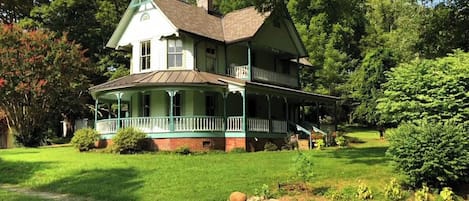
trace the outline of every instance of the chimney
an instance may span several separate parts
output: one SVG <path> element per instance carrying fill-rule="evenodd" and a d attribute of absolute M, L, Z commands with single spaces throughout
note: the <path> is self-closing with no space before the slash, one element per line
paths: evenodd
<path fill-rule="evenodd" d="M 197 7 L 199 7 L 203 8 L 208 12 L 214 11 L 213 10 L 213 4 L 212 0 L 197 0 Z"/>

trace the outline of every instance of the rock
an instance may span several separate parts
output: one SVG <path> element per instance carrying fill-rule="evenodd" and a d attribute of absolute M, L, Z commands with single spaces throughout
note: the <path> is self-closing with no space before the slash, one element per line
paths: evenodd
<path fill-rule="evenodd" d="M 247 199 L 247 198 L 246 194 L 239 192 L 235 192 L 231 193 L 231 194 L 229 198 L 229 201 L 246 201 Z"/>

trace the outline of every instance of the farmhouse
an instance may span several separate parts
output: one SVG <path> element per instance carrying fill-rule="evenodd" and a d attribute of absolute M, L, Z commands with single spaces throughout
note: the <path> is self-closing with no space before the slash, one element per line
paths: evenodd
<path fill-rule="evenodd" d="M 119 128 L 134 127 L 144 131 L 152 140 L 157 150 L 172 150 L 186 145 L 193 150 L 206 150 L 215 149 L 228 151 L 234 148 L 241 148 L 249 151 L 263 149 L 265 143 L 270 142 L 281 145 L 287 136 L 301 119 L 301 105 L 313 105 L 319 103 L 335 105 L 336 97 L 315 94 L 302 91 L 300 87 L 299 72 L 300 68 L 310 66 L 306 58 L 308 54 L 286 9 L 281 9 L 266 13 L 260 13 L 253 7 L 237 10 L 221 16 L 213 12 L 211 0 L 197 0 L 197 7 L 177 0 L 132 0 L 106 47 L 132 52 L 130 71 L 130 75 L 95 86 L 90 89 L 96 103 L 96 108 L 110 108 L 112 104 L 117 104 L 117 116 L 100 117 L 97 109 L 95 116 L 96 128 L 101 135 L 103 147 L 108 144 Z"/>

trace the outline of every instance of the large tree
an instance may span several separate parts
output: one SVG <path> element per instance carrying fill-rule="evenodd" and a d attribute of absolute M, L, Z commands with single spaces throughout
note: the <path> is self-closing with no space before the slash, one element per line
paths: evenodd
<path fill-rule="evenodd" d="M 2 25 L 0 29 L 0 110 L 5 111 L 10 125 L 16 132 L 16 138 L 18 142 L 26 146 L 38 146 L 45 138 L 46 132 L 50 124 L 58 124 L 62 114 L 68 115 L 84 111 L 83 97 L 87 94 L 88 79 L 85 75 L 90 71 L 88 59 L 84 56 L 84 52 L 79 45 L 68 41 L 65 35 L 57 38 L 55 32 L 43 31 L 27 31 L 15 25 Z"/>

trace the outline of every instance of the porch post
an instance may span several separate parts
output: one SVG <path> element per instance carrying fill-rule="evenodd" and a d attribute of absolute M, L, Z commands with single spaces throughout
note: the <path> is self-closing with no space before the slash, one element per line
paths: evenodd
<path fill-rule="evenodd" d="M 288 134 L 288 128 L 289 114 L 289 110 L 287 97 L 284 97 L 286 114 L 287 131 L 286 131 Z"/>
<path fill-rule="evenodd" d="M 167 90 L 168 95 L 169 93 L 170 99 L 170 111 L 169 109 L 170 122 L 169 129 L 170 127 L 170 132 L 174 132 L 175 131 L 174 122 L 173 110 L 174 104 L 174 96 L 176 95 L 177 91 L 173 90 Z"/>
<path fill-rule="evenodd" d="M 319 107 L 319 103 L 317 102 L 315 102 L 316 108 L 316 117 L 318 122 L 317 123 L 318 128 L 320 129 L 320 120 Z"/>
<path fill-rule="evenodd" d="M 229 92 L 223 92 L 222 94 L 224 105 L 223 111 L 224 123 L 223 130 L 226 131 L 227 129 L 227 100 Z"/>
<path fill-rule="evenodd" d="M 118 103 L 118 107 L 117 120 L 116 129 L 119 130 L 121 126 L 121 99 L 123 94 L 124 93 L 120 92 L 116 94 Z"/>
<path fill-rule="evenodd" d="M 98 113 L 99 102 L 98 97 L 96 97 L 95 104 L 94 120 L 94 128 L 96 131 L 97 127 Z"/>
<path fill-rule="evenodd" d="M 247 126 L 246 109 L 246 97 L 247 99 L 246 89 L 245 89 L 241 91 L 243 106 L 243 131 L 246 135 L 247 134 L 248 126 Z"/>
<path fill-rule="evenodd" d="M 268 112 L 269 128 L 269 133 L 273 132 L 272 131 L 272 126 L 271 111 L 271 99 L 270 95 L 266 95 L 267 100 L 268 104 Z"/>
<path fill-rule="evenodd" d="M 247 54 L 248 58 L 248 79 L 246 80 L 251 81 L 252 75 L 252 65 L 251 50 L 251 43 L 249 40 L 247 44 L 248 48 L 248 56 Z"/>
<path fill-rule="evenodd" d="M 301 88 L 300 74 L 300 70 L 301 66 L 300 63 L 300 58 L 297 56 L 296 60 L 297 62 L 298 71 L 297 76 L 297 80 L 298 88 Z"/>
<path fill-rule="evenodd" d="M 337 124 L 338 121 L 337 118 L 338 120 L 337 109 L 337 101 L 334 101 L 334 131 L 337 131 L 338 126 L 338 122 Z"/>
<path fill-rule="evenodd" d="M 111 103 L 107 103 L 108 113 L 108 117 L 109 121 L 111 118 L 111 114 L 112 104 Z"/>

